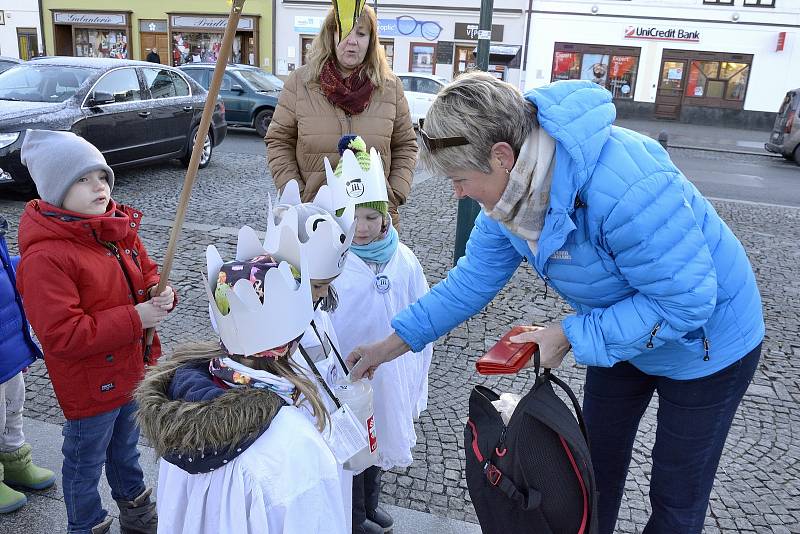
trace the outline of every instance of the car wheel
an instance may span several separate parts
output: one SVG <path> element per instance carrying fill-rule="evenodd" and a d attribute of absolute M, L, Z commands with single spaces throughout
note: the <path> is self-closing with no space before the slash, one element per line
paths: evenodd
<path fill-rule="evenodd" d="M 793 157 L 795 162 L 799 167 L 800 165 L 800 144 L 798 144 L 795 148 L 793 153 Z"/>
<path fill-rule="evenodd" d="M 211 134 L 207 134 L 204 141 L 202 153 L 200 159 L 199 168 L 202 169 L 207 167 L 210 163 L 213 150 L 213 143 Z M 185 156 L 181 158 L 181 161 L 184 166 L 188 167 L 191 159 L 192 151 L 198 131 L 198 127 L 195 127 L 192 132 L 191 140 L 186 152 Z"/>
<path fill-rule="evenodd" d="M 261 138 L 265 137 L 267 133 L 268 128 L 273 116 L 274 110 L 270 108 L 262 110 L 256 115 L 254 122 L 254 127 Z"/>

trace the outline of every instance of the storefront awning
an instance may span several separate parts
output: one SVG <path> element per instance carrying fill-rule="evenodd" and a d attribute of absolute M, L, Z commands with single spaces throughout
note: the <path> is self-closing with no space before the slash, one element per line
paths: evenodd
<path fill-rule="evenodd" d="M 515 62 L 518 67 L 520 50 L 522 49 L 522 45 L 490 45 L 490 50 L 489 63 L 492 64 L 508 65 L 513 68 L 514 66 L 508 64 Z M 473 56 L 477 56 L 477 46 L 473 51 Z"/>

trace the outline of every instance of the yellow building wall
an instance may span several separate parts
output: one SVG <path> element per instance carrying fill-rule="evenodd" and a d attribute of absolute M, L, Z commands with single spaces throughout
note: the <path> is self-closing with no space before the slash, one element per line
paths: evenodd
<path fill-rule="evenodd" d="M 42 8 L 44 23 L 44 32 L 47 55 L 56 55 L 52 11 L 65 11 L 76 10 L 98 12 L 131 11 L 131 31 L 128 40 L 129 59 L 144 60 L 140 52 L 139 19 L 153 19 L 168 20 L 167 13 L 185 13 L 224 16 L 230 12 L 230 3 L 226 0 L 129 0 L 119 2 L 111 2 L 107 0 L 42 0 Z M 247 0 L 245 4 L 242 16 L 258 16 L 259 67 L 272 73 L 273 0 Z"/>

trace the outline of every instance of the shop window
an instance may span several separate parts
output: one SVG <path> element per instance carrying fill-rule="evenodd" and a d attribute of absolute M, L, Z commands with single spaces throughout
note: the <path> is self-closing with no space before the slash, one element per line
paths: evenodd
<path fill-rule="evenodd" d="M 38 55 L 38 51 L 37 34 L 35 28 L 17 28 L 17 35 L 19 54 L 20 59 L 27 60 Z"/>
<path fill-rule="evenodd" d="M 75 55 L 78 57 L 98 57 L 107 58 L 128 59 L 127 40 L 126 31 L 116 30 L 93 29 L 77 28 L 74 30 L 75 42 Z"/>
<path fill-rule="evenodd" d="M 589 80 L 608 89 L 616 99 L 632 99 L 638 70 L 638 56 L 630 54 L 616 53 L 614 49 L 605 47 L 605 50 L 587 52 L 558 50 L 554 54 L 552 77 L 552 81 L 560 80 L 575 79 Z M 601 48 L 585 45 L 566 45 L 571 48 L 585 47 L 594 49 Z"/>
<path fill-rule="evenodd" d="M 744 0 L 743 6 L 747 7 L 775 7 L 775 0 Z"/>
<path fill-rule="evenodd" d="M 131 68 L 124 68 L 122 69 L 114 70 L 105 75 L 101 79 L 94 87 L 93 92 L 100 93 L 107 93 L 113 95 L 115 103 L 143 100 L 137 75 L 135 69 Z"/>
<path fill-rule="evenodd" d="M 436 47 L 434 44 L 422 43 L 410 43 L 410 60 L 409 71 L 430 74 L 435 74 L 435 65 Z"/>
<path fill-rule="evenodd" d="M 394 41 L 387 39 L 380 39 L 380 44 L 383 48 L 386 59 L 390 69 L 393 69 L 394 47 Z"/>
<path fill-rule="evenodd" d="M 685 93 L 686 97 L 722 99 L 738 101 L 744 100 L 749 73 L 749 65 L 745 63 L 710 61 L 692 61 Z"/>
<path fill-rule="evenodd" d="M 178 66 L 190 63 L 216 63 L 221 48 L 223 35 L 217 33 L 173 32 L 173 65 Z M 241 62 L 241 54 L 242 36 L 237 34 L 234 38 L 230 60 L 236 63 Z"/>
<path fill-rule="evenodd" d="M 308 62 L 308 58 L 312 45 L 314 37 L 301 36 L 301 64 L 304 65 Z"/>
<path fill-rule="evenodd" d="M 703 4 L 718 5 L 732 5 L 734 4 L 733 0 L 703 0 Z"/>
<path fill-rule="evenodd" d="M 580 58 L 581 54 L 572 52 L 555 52 L 553 74 L 553 81 L 557 80 L 578 79 L 580 72 Z"/>

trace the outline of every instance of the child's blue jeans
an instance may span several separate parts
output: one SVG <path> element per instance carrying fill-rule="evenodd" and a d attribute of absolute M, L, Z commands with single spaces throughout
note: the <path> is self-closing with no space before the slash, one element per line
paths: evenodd
<path fill-rule="evenodd" d="M 62 431 L 64 438 L 62 449 L 64 459 L 62 468 L 63 490 L 68 520 L 68 533 L 73 534 L 90 533 L 92 528 L 103 521 L 107 513 L 102 506 L 98 488 L 102 468 L 104 464 L 114 500 L 132 500 L 145 490 L 145 486 L 137 448 L 139 429 L 133 418 L 137 404 L 130 402 L 121 407 L 95 416 L 74 420 L 67 420 Z"/>

